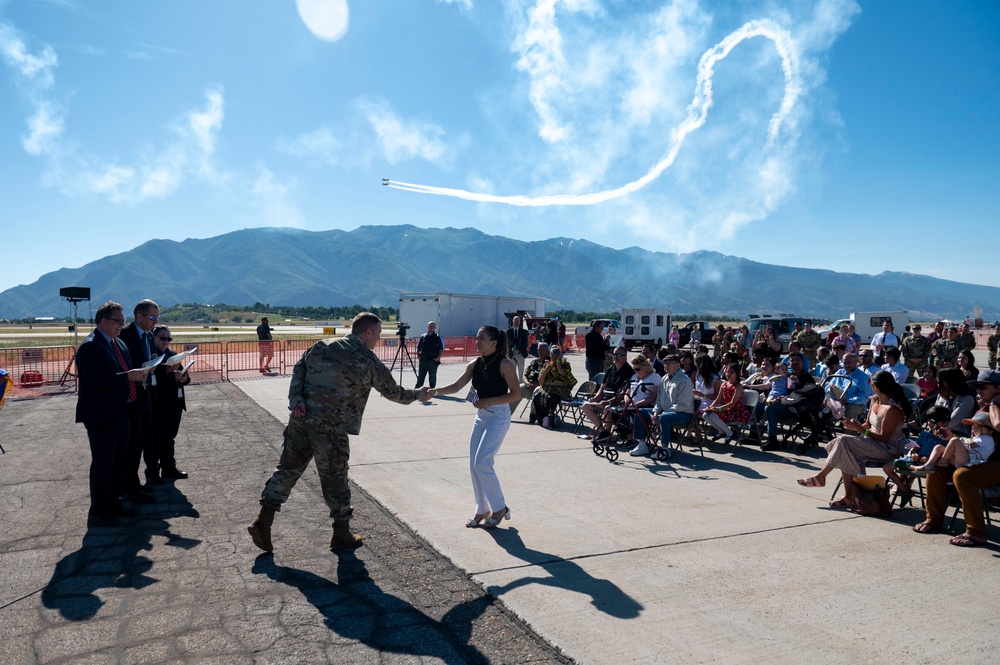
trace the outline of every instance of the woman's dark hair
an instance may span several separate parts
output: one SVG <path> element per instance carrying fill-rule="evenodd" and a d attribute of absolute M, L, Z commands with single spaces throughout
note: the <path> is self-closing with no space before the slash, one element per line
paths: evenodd
<path fill-rule="evenodd" d="M 932 377 L 936 378 L 938 373 L 937 374 L 937 369 L 932 365 L 929 364 L 927 365 L 921 369 L 921 374 L 926 370 L 930 370 Z"/>
<path fill-rule="evenodd" d="M 702 377 L 703 383 L 713 379 L 717 376 L 717 370 L 714 362 L 710 356 L 706 355 L 695 356 L 694 363 L 698 376 Z"/>
<path fill-rule="evenodd" d="M 149 332 L 154 336 L 158 336 L 159 333 L 165 331 L 169 331 L 169 327 L 165 325 L 157 325 Z"/>
<path fill-rule="evenodd" d="M 958 353 L 959 357 L 965 357 L 968 362 L 969 367 L 975 367 L 975 359 L 973 354 L 969 349 L 965 349 Z"/>
<path fill-rule="evenodd" d="M 908 420 L 912 418 L 914 414 L 910 403 L 905 392 L 891 373 L 885 370 L 879 370 L 872 376 L 871 380 L 874 386 L 880 391 L 888 396 L 903 412 L 906 419 Z"/>
<path fill-rule="evenodd" d="M 496 351 L 500 353 L 502 357 L 507 357 L 507 348 L 506 335 L 504 331 L 492 325 L 485 325 L 480 328 L 486 335 L 490 339 L 496 342 Z"/>
<path fill-rule="evenodd" d="M 742 369 L 738 363 L 730 363 L 725 366 L 725 370 L 724 374 L 727 381 L 728 381 L 728 372 L 735 372 L 737 379 L 738 384 L 742 376 Z"/>
<path fill-rule="evenodd" d="M 967 383 L 967 379 L 964 373 L 958 368 L 947 368 L 940 371 L 938 375 L 939 387 L 939 391 L 942 387 L 947 389 L 953 397 L 965 395 L 974 395 L 974 393 Z"/>

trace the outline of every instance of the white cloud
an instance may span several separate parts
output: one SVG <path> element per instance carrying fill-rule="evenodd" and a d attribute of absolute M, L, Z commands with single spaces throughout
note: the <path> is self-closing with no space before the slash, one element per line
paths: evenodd
<path fill-rule="evenodd" d="M 822 160 L 811 149 L 819 122 L 830 124 L 835 115 L 822 108 L 829 97 L 815 93 L 824 83 L 823 63 L 832 44 L 849 26 L 859 10 L 855 0 L 805 0 L 780 9 L 754 2 L 721 4 L 676 0 L 646 11 L 628 3 L 582 0 L 524 0 L 510 5 L 516 70 L 524 73 L 525 86 L 518 90 L 534 121 L 535 144 L 525 137 L 504 137 L 519 144 L 518 165 L 531 164 L 530 170 L 499 164 L 472 166 L 477 176 L 491 183 L 490 191 L 400 184 L 406 190 L 518 205 L 602 205 L 586 219 L 597 228 L 608 216 L 624 221 L 635 234 L 681 250 L 716 245 L 782 206 Z M 503 217 L 504 212 L 480 204 L 484 216 Z"/>
<path fill-rule="evenodd" d="M 404 119 L 393 111 L 384 100 L 365 100 L 358 101 L 358 107 L 375 135 L 375 141 L 384 158 L 391 164 L 413 159 L 420 159 L 440 165 L 448 162 L 453 156 L 453 149 L 444 141 L 445 131 L 437 125 L 428 122 Z"/>
<path fill-rule="evenodd" d="M 22 143 L 24 150 L 30 154 L 38 156 L 51 151 L 62 134 L 64 129 L 63 113 L 52 104 L 48 102 L 42 101 L 36 107 L 35 112 L 28 120 L 29 135 L 23 138 Z"/>
<path fill-rule="evenodd" d="M 313 131 L 302 134 L 290 141 L 284 140 L 279 140 L 277 146 L 278 151 L 297 157 L 316 158 L 328 164 L 335 165 L 340 162 L 340 154 L 344 147 L 343 142 L 334 136 L 333 132 L 328 127 L 321 127 Z"/>
<path fill-rule="evenodd" d="M 260 165 L 257 176 L 248 192 L 252 195 L 252 207 L 256 210 L 260 222 L 268 226 L 305 228 L 305 222 L 297 207 L 292 203 L 290 194 L 295 185 L 294 181 L 286 184 L 278 180 L 270 170 Z"/>
<path fill-rule="evenodd" d="M 24 42 L 15 28 L 8 23 L 0 21 L 0 54 L 6 64 L 16 70 L 24 81 L 44 89 L 52 86 L 54 79 L 54 70 L 58 63 L 55 51 L 49 46 L 44 47 L 37 55 L 29 52 Z"/>

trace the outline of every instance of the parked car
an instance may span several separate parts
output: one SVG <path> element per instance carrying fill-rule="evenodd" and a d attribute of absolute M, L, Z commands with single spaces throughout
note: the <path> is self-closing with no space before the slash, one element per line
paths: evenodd
<path fill-rule="evenodd" d="M 692 334 L 695 329 L 701 330 L 701 343 L 707 346 L 711 346 L 716 330 L 709 321 L 692 321 L 679 329 L 680 337 L 680 346 L 683 347 L 689 345 Z"/>
<path fill-rule="evenodd" d="M 770 323 L 777 336 L 778 340 L 781 344 L 783 353 L 787 352 L 791 337 L 791 333 L 794 329 L 796 323 L 804 324 L 805 318 L 788 314 L 774 315 L 766 314 L 762 315 L 756 314 L 750 314 L 748 319 L 745 323 L 749 330 L 749 335 L 743 342 L 747 350 L 751 348 L 753 339 L 760 328 Z"/>

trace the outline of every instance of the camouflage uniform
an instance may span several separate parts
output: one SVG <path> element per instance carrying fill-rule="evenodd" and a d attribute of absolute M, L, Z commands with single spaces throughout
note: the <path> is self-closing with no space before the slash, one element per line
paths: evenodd
<path fill-rule="evenodd" d="M 937 369 L 944 367 L 957 367 L 957 357 L 962 349 L 957 339 L 953 341 L 943 337 L 935 341 L 932 347 L 934 355 L 934 364 Z"/>
<path fill-rule="evenodd" d="M 967 350 L 971 351 L 975 349 L 977 345 L 975 335 L 971 330 L 967 332 L 960 332 L 957 336 L 956 341 L 959 347 L 959 350 Z"/>
<path fill-rule="evenodd" d="M 307 414 L 302 418 L 292 415 L 284 432 L 284 442 L 279 464 L 264 489 L 260 502 L 263 507 L 278 511 L 314 456 L 319 474 L 323 496 L 333 518 L 344 521 L 352 516 L 351 497 L 348 476 L 349 445 L 348 434 L 359 434 L 364 410 L 372 387 L 393 402 L 408 404 L 419 398 L 419 392 L 398 386 L 389 370 L 365 344 L 360 337 L 350 335 L 331 342 L 321 341 L 312 346 L 295 365 L 289 389 L 289 409 L 304 403 Z"/>
<path fill-rule="evenodd" d="M 804 330 L 797 335 L 796 340 L 801 344 L 803 353 L 809 361 L 811 367 L 815 367 L 817 360 L 817 351 L 822 342 L 821 336 L 813 329 Z"/>
<path fill-rule="evenodd" d="M 931 349 L 931 342 L 925 335 L 919 337 L 912 335 L 903 340 L 900 349 L 905 365 L 909 368 L 911 376 L 918 376 L 919 372 L 927 363 Z"/>
<path fill-rule="evenodd" d="M 1000 332 L 995 332 L 987 338 L 988 361 L 988 365 L 990 369 L 997 369 L 998 344 L 1000 346 Z"/>

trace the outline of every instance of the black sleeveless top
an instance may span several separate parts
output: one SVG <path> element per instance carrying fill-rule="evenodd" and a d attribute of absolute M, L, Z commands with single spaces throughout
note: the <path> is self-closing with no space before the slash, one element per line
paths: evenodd
<path fill-rule="evenodd" d="M 503 356 L 497 351 L 487 356 L 483 356 L 475 361 L 472 380 L 472 384 L 481 399 L 509 394 L 507 383 L 501 373 L 500 368 Z"/>

